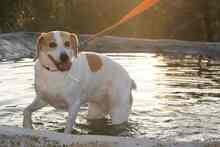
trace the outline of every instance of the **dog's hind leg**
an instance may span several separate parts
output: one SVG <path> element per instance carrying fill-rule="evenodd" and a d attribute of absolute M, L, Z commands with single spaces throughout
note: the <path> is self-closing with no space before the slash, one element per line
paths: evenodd
<path fill-rule="evenodd" d="M 116 83 L 113 87 L 109 93 L 110 99 L 110 115 L 112 120 L 112 124 L 118 125 L 116 124 L 121 124 L 128 121 L 129 114 L 131 110 L 132 100 L 131 90 L 129 82 L 125 81 L 124 83 Z"/>
<path fill-rule="evenodd" d="M 118 98 L 117 102 L 111 105 L 113 106 L 110 108 L 110 115 L 112 120 L 112 124 L 117 125 L 117 124 L 121 124 L 128 121 L 128 117 L 130 112 L 130 94 L 128 93 L 129 94 L 124 94 L 123 97 L 119 97 L 123 95 L 121 95 L 115 98 Z"/>
<path fill-rule="evenodd" d="M 23 127 L 26 128 L 33 128 L 32 123 L 32 112 L 36 111 L 36 110 L 40 109 L 48 104 L 46 103 L 41 99 L 37 97 L 28 107 L 24 109 L 23 116 Z"/>
<path fill-rule="evenodd" d="M 115 125 L 121 124 L 128 121 L 129 111 L 130 111 L 128 107 L 127 109 L 127 106 L 119 105 L 121 106 L 113 107 L 115 108 L 111 110 L 110 115 L 112 120 L 112 124 Z"/>
<path fill-rule="evenodd" d="M 101 104 L 93 102 L 89 102 L 88 105 L 88 114 L 87 119 L 91 119 L 89 120 L 96 119 L 101 119 L 105 117 L 107 113 L 105 109 L 107 109 L 107 107 L 100 103 Z"/>

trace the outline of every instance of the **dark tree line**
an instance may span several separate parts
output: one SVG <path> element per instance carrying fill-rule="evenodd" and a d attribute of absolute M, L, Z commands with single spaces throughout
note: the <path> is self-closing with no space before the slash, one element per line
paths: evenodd
<path fill-rule="evenodd" d="M 95 33 L 114 23 L 115 22 L 143 0 L 4 0 L 0 2 L 0 32 L 25 31 L 31 31 L 40 32 L 58 29 L 59 30 L 65 30 L 80 33 Z M 110 35 L 151 38 L 153 39 L 164 38 L 207 41 L 220 41 L 220 0 L 161 0 L 161 2 L 143 14 L 114 30 Z"/>

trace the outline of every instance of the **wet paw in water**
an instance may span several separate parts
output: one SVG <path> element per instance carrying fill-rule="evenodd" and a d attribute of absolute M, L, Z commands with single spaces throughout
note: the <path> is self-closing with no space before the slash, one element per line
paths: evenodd
<path fill-rule="evenodd" d="M 113 125 L 111 124 L 111 120 L 107 119 L 97 119 L 95 120 L 90 120 L 89 119 L 88 124 L 80 124 L 76 125 L 81 129 L 79 130 L 84 130 L 88 133 L 86 134 L 99 135 L 108 135 L 115 136 L 113 135 L 121 136 L 121 134 L 128 134 L 128 132 L 126 132 L 129 125 L 127 124 L 129 123 L 125 123 L 118 125 Z"/>
<path fill-rule="evenodd" d="M 87 124 L 78 124 L 75 126 L 77 127 L 72 130 L 72 134 L 82 134 L 99 135 L 108 135 L 115 136 L 113 135 L 124 136 L 128 136 L 128 129 L 129 125 L 128 123 L 124 123 L 119 125 L 112 125 L 110 121 L 111 120 L 105 119 L 97 119 L 95 120 L 89 120 Z M 59 129 L 54 129 L 54 131 L 62 133 L 64 132 L 65 128 L 57 128 Z"/>
<path fill-rule="evenodd" d="M 65 128 L 57 128 L 59 129 L 54 129 L 53 131 L 61 133 L 64 133 Z M 77 129 L 73 129 L 71 133 L 72 134 L 82 134 L 79 132 L 81 131 Z"/>

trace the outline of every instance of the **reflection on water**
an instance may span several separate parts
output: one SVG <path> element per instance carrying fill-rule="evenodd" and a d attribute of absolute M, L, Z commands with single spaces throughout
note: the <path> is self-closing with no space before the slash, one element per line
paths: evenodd
<path fill-rule="evenodd" d="M 77 120 L 77 127 L 73 132 L 79 134 L 98 134 L 107 135 L 130 136 L 142 136 L 164 138 L 211 138 L 220 136 L 220 85 L 220 62 L 188 56 L 183 58 L 167 56 L 157 56 L 153 54 L 139 54 L 107 54 L 112 58 L 124 66 L 129 72 L 132 78 L 137 82 L 138 90 L 134 92 L 134 100 L 133 111 L 128 123 L 118 126 L 112 126 L 110 120 L 99 120 L 91 122 L 86 122 L 86 106 L 82 108 Z M 6 125 L 21 126 L 22 122 L 22 111 L 33 99 L 35 95 L 33 88 L 33 64 L 31 60 L 27 59 L 21 61 L 11 62 L 4 62 L 0 63 L 0 125 Z M 37 129 L 47 129 L 62 132 L 65 124 L 66 113 L 56 110 L 50 107 L 46 107 L 36 112 L 33 116 L 34 124 Z"/>

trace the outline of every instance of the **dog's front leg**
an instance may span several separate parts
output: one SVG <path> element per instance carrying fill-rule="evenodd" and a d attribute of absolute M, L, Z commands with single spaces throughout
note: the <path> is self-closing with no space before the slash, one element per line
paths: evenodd
<path fill-rule="evenodd" d="M 78 111 L 79 113 L 80 107 L 80 102 L 79 100 L 74 102 L 73 101 L 72 105 L 69 106 L 68 111 L 68 115 L 66 127 L 64 133 L 71 133 L 73 127 L 75 127 L 75 121 Z"/>
<path fill-rule="evenodd" d="M 23 127 L 26 128 L 33 128 L 32 123 L 32 112 L 36 111 L 36 110 L 40 109 L 46 105 L 48 104 L 44 102 L 41 98 L 37 96 L 34 100 L 28 107 L 24 109 L 23 116 Z"/>

